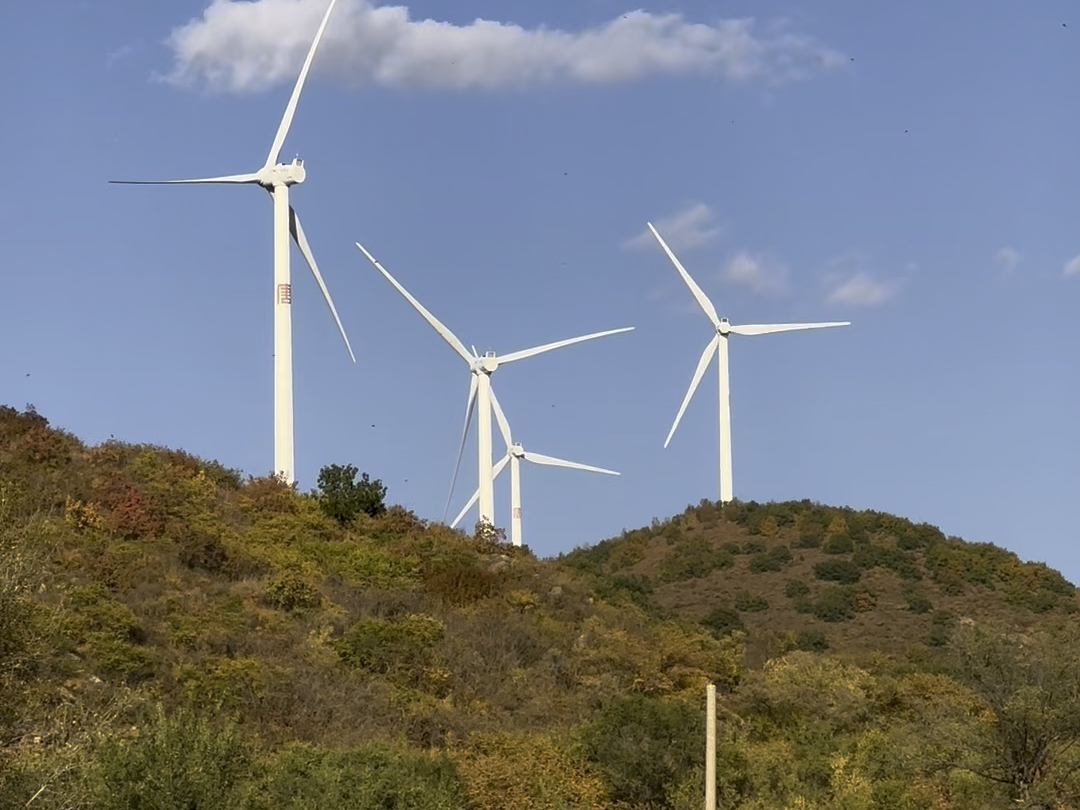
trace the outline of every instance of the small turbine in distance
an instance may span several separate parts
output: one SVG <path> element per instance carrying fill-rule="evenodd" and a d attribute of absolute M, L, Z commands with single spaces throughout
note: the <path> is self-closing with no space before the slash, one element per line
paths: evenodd
<path fill-rule="evenodd" d="M 492 389 L 490 396 L 492 407 L 507 449 L 506 455 L 493 467 L 492 480 L 496 479 L 509 462 L 511 469 L 511 541 L 514 546 L 522 546 L 521 517 L 520 462 L 522 459 L 538 464 L 580 470 L 614 476 L 620 476 L 618 472 L 534 453 L 525 450 L 521 444 L 513 441 L 509 424 Z M 450 525 L 454 528 L 477 501 L 480 493 L 478 489 L 473 495 Z"/>
<path fill-rule="evenodd" d="M 294 240 L 312 272 L 353 362 L 356 360 L 330 294 L 318 269 L 296 212 L 289 203 L 289 187 L 304 182 L 307 173 L 299 157 L 287 164 L 277 162 L 291 125 L 300 95 L 316 51 L 337 0 L 330 1 L 305 60 L 264 165 L 254 173 L 185 180 L 157 181 L 110 181 L 111 183 L 144 185 L 197 184 L 257 184 L 269 192 L 273 200 L 274 325 L 274 472 L 290 483 L 294 481 L 294 447 L 293 414 L 290 237 Z"/>
<path fill-rule="evenodd" d="M 448 511 L 474 407 L 477 404 L 478 440 L 478 481 L 479 519 L 494 524 L 491 422 L 492 400 L 490 377 L 500 366 L 570 345 L 610 335 L 631 331 L 633 327 L 619 328 L 563 340 L 528 349 L 501 355 L 489 350 L 481 357 L 474 349 L 471 353 L 460 340 L 401 285 L 385 269 L 359 242 L 355 244 L 373 265 L 421 315 L 469 366 L 471 378 L 462 436 L 447 504 Z"/>
<path fill-rule="evenodd" d="M 733 499 L 729 382 L 728 361 L 728 334 L 752 336 L 790 331 L 848 326 L 851 322 L 835 322 L 795 324 L 731 325 L 727 318 L 719 318 L 712 303 L 688 273 L 651 223 L 646 223 L 714 327 L 715 333 L 712 339 L 704 349 L 688 389 L 664 444 L 667 447 L 714 353 L 718 356 L 719 396 L 719 486 L 721 503 L 730 503 Z"/>

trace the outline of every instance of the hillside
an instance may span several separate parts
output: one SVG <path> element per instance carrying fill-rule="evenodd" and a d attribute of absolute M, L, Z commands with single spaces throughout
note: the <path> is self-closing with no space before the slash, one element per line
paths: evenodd
<path fill-rule="evenodd" d="M 721 693 L 721 808 L 996 807 L 1045 796 L 1059 803 L 1077 795 L 1074 740 L 1080 696 L 1053 679 L 1059 658 L 1080 655 L 1075 590 L 1054 571 L 992 547 L 964 543 L 894 517 L 809 504 L 702 504 L 677 517 L 548 561 L 488 536 L 468 536 L 371 499 L 360 512 L 339 509 L 328 490 L 303 494 L 271 478 L 252 478 L 181 452 L 113 441 L 89 447 L 33 411 L 0 410 L 0 808 L 195 808 L 689 808 L 701 805 L 704 684 L 715 681 Z M 1010 746 L 1015 701 L 999 701 L 1022 692 L 1033 711 L 1027 721 L 1050 737 L 1034 776 Z"/>
<path fill-rule="evenodd" d="M 1075 613 L 1078 606 L 1076 588 L 1044 563 L 1024 563 L 1014 554 L 989 544 L 967 543 L 926 524 L 919 525 L 887 514 L 824 506 L 807 501 L 767 504 L 735 503 L 722 509 L 708 501 L 686 510 L 682 515 L 563 556 L 561 562 L 602 582 L 619 582 L 642 603 L 702 623 L 721 633 L 739 628 L 748 631 L 752 659 L 759 661 L 793 647 L 830 651 L 861 660 L 874 653 L 926 660 L 934 647 L 944 647 L 957 624 L 971 620 L 1023 627 Z"/>

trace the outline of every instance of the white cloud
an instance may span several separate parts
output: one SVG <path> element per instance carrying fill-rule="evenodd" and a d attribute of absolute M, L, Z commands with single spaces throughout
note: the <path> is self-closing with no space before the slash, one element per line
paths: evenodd
<path fill-rule="evenodd" d="M 994 256 L 994 263 L 999 267 L 1007 274 L 1015 270 L 1023 260 L 1022 254 L 1014 248 L 1009 246 L 1005 246 L 998 250 Z"/>
<path fill-rule="evenodd" d="M 1066 278 L 1076 276 L 1080 276 L 1080 255 L 1077 255 L 1066 263 L 1064 266 L 1062 275 Z"/>
<path fill-rule="evenodd" d="M 827 298 L 827 302 L 853 306 L 876 306 L 884 303 L 894 297 L 900 287 L 896 281 L 883 281 L 873 278 L 868 272 L 859 271 L 841 281 L 834 282 Z"/>
<path fill-rule="evenodd" d="M 744 250 L 738 252 L 728 261 L 723 270 L 721 276 L 724 281 L 747 288 L 754 294 L 765 296 L 783 294 L 787 289 L 788 269 L 782 264 Z"/>
<path fill-rule="evenodd" d="M 714 215 L 710 207 L 704 203 L 690 203 L 684 208 L 666 217 L 656 220 L 655 227 L 669 247 L 674 251 L 690 249 L 708 242 L 720 235 L 722 228 L 714 223 Z M 641 233 L 623 242 L 623 247 L 637 249 L 658 246 L 654 236 L 646 227 Z"/>
<path fill-rule="evenodd" d="M 353 83 L 450 89 L 513 88 L 562 82 L 593 84 L 622 82 L 655 75 L 712 75 L 731 82 L 796 80 L 847 63 L 841 55 L 802 34 L 777 30 L 759 33 L 753 19 L 724 19 L 710 24 L 689 22 L 679 13 L 657 14 L 634 10 L 596 27 L 571 32 L 545 27 L 526 29 L 514 24 L 478 19 L 467 25 L 412 19 L 406 6 L 375 6 L 368 0 L 339 0 L 312 71 Z M 167 41 L 175 60 L 167 80 L 182 85 L 199 85 L 216 91 L 251 92 L 294 80 L 326 6 L 325 0 L 255 0 L 248 2 L 213 0 L 202 16 L 173 31 Z"/>

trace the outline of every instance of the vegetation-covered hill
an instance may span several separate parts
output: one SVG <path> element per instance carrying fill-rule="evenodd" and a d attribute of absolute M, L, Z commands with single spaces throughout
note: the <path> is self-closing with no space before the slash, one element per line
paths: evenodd
<path fill-rule="evenodd" d="M 354 482 L 353 468 L 327 467 L 318 491 L 303 494 L 271 478 L 250 478 L 178 451 L 110 442 L 90 448 L 33 412 L 0 407 L 0 808 L 535 808 L 689 808 L 701 806 L 705 683 L 720 687 L 720 808 L 977 808 L 1076 805 L 1080 717 L 1074 589 L 1052 570 L 888 516 L 802 504 L 701 505 L 676 518 L 552 560 L 539 560 L 482 530 L 473 538 L 384 504 L 378 482 Z"/>
<path fill-rule="evenodd" d="M 927 524 L 918 524 L 883 513 L 823 506 L 809 501 L 765 504 L 735 503 L 723 508 L 706 501 L 671 519 L 564 556 L 564 563 L 596 577 L 597 583 L 618 584 L 642 603 L 701 622 L 721 634 L 737 629 L 749 632 L 750 658 L 758 661 L 793 648 L 833 651 L 862 661 L 873 652 L 928 661 L 928 647 L 944 647 L 958 623 L 971 620 L 1024 627 L 1077 612 L 1076 588 L 1054 570 L 1041 563 L 1024 563 L 1014 554 L 989 544 L 967 543 Z"/>

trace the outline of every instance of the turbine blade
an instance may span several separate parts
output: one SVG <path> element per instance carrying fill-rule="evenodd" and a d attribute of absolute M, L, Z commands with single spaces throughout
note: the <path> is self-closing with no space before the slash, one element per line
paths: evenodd
<path fill-rule="evenodd" d="M 708 317 L 717 328 L 720 324 L 720 320 L 712 303 L 686 270 L 672 251 L 665 242 L 651 223 L 647 223 L 647 225 L 689 288 L 691 292 Z"/>
<path fill-rule="evenodd" d="M 265 164 L 266 168 L 273 166 L 277 161 L 280 152 L 289 131 L 300 95 L 319 43 L 322 37 L 335 4 L 337 0 L 331 0 L 324 15 L 308 53 L 284 113 Z"/>
<path fill-rule="evenodd" d="M 456 528 L 458 524 L 479 498 L 479 489 L 477 489 L 450 525 L 451 528 Z M 493 467 L 493 481 L 501 473 L 510 459 L 510 455 L 506 455 Z"/>
<path fill-rule="evenodd" d="M 462 437 L 456 461 L 449 494 L 448 498 L 444 511 L 443 520 L 445 521 L 450 506 L 464 448 L 466 442 L 478 388 L 478 381 L 475 373 L 470 375 L 470 385 L 463 429 Z"/>
<path fill-rule="evenodd" d="M 477 489 L 455 518 L 450 524 L 450 528 L 456 528 L 458 524 L 468 511 L 469 511 L 479 498 L 479 489 Z"/>
<path fill-rule="evenodd" d="M 432 314 L 383 268 L 381 264 L 357 241 L 356 245 L 375 267 L 413 306 L 459 355 L 471 366 L 476 358 L 472 355 L 455 335 Z"/>
<path fill-rule="evenodd" d="M 499 356 L 498 360 L 499 364 L 509 363 L 570 345 L 610 335 L 631 331 L 635 327 L 625 327 L 591 334 L 559 341 L 528 349 Z"/>
<path fill-rule="evenodd" d="M 107 181 L 112 184 L 162 185 L 167 184 L 259 184 L 259 175 L 254 173 L 243 174 L 205 178 L 155 181 L 136 181 L 114 180 Z"/>
<path fill-rule="evenodd" d="M 730 326 L 730 333 L 749 336 L 791 331 L 849 326 L 851 322 L 826 322 L 822 323 L 782 324 L 758 324 Z"/>
<path fill-rule="evenodd" d="M 493 389 L 489 384 L 490 399 L 500 431 L 503 437 L 508 450 L 513 445 L 509 424 L 498 402 Z"/>
<path fill-rule="evenodd" d="M 592 466 L 525 451 L 523 456 L 528 461 L 539 464 L 580 470 L 616 476 L 620 476 L 620 473 L 602 468 Z"/>
<path fill-rule="evenodd" d="M 664 443 L 664 448 L 667 447 L 680 421 L 702 378 L 713 355 L 717 351 L 721 335 L 715 335 L 705 348 L 702 354 L 689 387 L 683 400 L 673 424 Z"/>
<path fill-rule="evenodd" d="M 297 214 L 291 205 L 290 207 L 290 232 L 310 268 L 328 306 L 353 363 L 356 364 L 356 359 L 343 326 L 331 297 L 314 259 Z"/>

